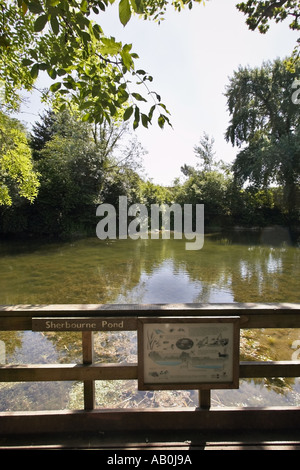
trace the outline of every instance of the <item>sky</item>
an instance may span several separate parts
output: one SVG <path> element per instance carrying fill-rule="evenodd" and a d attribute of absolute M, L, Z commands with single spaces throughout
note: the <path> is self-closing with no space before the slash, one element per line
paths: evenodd
<path fill-rule="evenodd" d="M 156 184 L 171 185 L 176 177 L 183 176 L 180 170 L 181 165 L 187 164 L 195 166 L 197 161 L 193 147 L 198 144 L 204 132 L 215 139 L 214 149 L 217 158 L 229 163 L 233 161 L 238 150 L 226 141 L 224 137 L 230 119 L 224 94 L 230 78 L 240 66 L 260 67 L 264 61 L 284 58 L 291 54 L 298 37 L 297 33 L 290 30 L 287 22 L 279 24 L 272 24 L 268 33 L 264 35 L 249 30 L 245 22 L 245 16 L 236 9 L 237 0 L 211 0 L 202 5 L 194 5 L 193 9 L 176 12 L 171 9 L 160 24 L 133 17 L 125 27 L 119 22 L 116 3 L 103 14 L 100 23 L 106 35 L 114 36 L 116 40 L 133 45 L 132 50 L 138 54 L 139 58 L 136 62 L 136 69 L 144 69 L 154 78 L 150 88 L 159 94 L 171 114 L 172 129 L 167 124 L 162 131 L 155 120 L 147 130 L 140 126 L 135 132 L 147 154 L 142 158 L 146 176 Z M 42 108 L 35 98 L 27 107 L 28 114 L 21 114 L 19 119 L 29 122 L 37 121 Z"/>

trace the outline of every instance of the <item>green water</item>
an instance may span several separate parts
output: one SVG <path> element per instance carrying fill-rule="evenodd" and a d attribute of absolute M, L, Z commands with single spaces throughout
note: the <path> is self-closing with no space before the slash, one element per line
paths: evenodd
<path fill-rule="evenodd" d="M 0 304 L 135 303 L 173 303 L 285 302 L 300 303 L 300 248 L 291 242 L 288 231 L 277 228 L 254 232 L 219 233 L 206 235 L 203 249 L 196 251 L 186 251 L 184 240 L 119 240 L 101 241 L 95 237 L 71 242 L 45 244 L 34 242 L 0 242 Z M 5 363 L 81 362 L 79 336 L 73 333 L 47 334 L 28 332 L 0 333 L 0 345 L 5 346 Z M 66 407 L 77 407 L 82 395 L 81 384 L 30 383 L 26 384 L 5 384 L 0 387 L 0 410 L 29 409 L 58 409 Z M 213 392 L 214 405 L 293 404 L 300 404 L 300 386 L 298 379 L 287 382 L 241 381 L 240 390 L 227 392 L 223 391 Z M 270 332 L 266 330 L 258 332 L 249 331 L 243 341 L 245 345 L 245 357 L 290 360 L 294 351 L 291 346 L 300 336 L 298 331 L 283 330 Z M 110 398 L 110 403 L 122 403 L 147 406 L 170 405 L 174 397 L 170 397 L 170 392 L 134 392 L 132 384 L 124 383 L 118 390 L 109 383 L 101 384 L 97 382 L 100 407 Z M 97 332 L 95 342 L 97 361 L 136 361 L 136 344 L 134 333 L 105 334 Z M 177 392 L 175 401 L 189 406 L 194 404 L 194 392 Z"/>

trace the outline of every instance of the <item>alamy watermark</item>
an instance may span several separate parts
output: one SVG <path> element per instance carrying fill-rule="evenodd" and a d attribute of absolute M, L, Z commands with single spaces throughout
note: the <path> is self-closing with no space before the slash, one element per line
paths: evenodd
<path fill-rule="evenodd" d="M 191 240 L 185 244 L 186 250 L 198 250 L 202 248 L 204 243 L 204 204 L 184 204 L 183 208 L 178 204 L 166 205 L 151 204 L 149 214 L 146 205 L 139 203 L 133 204 L 128 207 L 128 201 L 126 196 L 120 196 L 118 210 L 111 204 L 105 203 L 98 206 L 96 211 L 96 215 L 103 218 L 98 223 L 96 229 L 97 237 L 102 240 L 109 239 L 127 239 L 128 237 L 132 239 L 160 239 L 171 239 L 171 232 L 174 239 L 183 239 L 183 233 L 186 240 Z"/>
<path fill-rule="evenodd" d="M 296 79 L 293 81 L 292 88 L 295 89 L 296 89 L 292 94 L 291 101 L 292 99 L 293 104 L 300 104 L 300 79 Z"/>

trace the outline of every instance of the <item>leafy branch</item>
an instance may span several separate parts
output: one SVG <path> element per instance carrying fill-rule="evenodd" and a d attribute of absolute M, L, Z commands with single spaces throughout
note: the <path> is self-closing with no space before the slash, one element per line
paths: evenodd
<path fill-rule="evenodd" d="M 44 100 L 51 100 L 56 109 L 64 110 L 68 105 L 82 111 L 84 120 L 101 123 L 105 120 L 118 119 L 123 116 L 127 120 L 134 116 L 133 123 L 134 130 L 141 124 L 145 127 L 152 123 L 154 112 L 158 112 L 157 122 L 160 127 L 164 127 L 165 123 L 170 124 L 168 111 L 157 93 L 150 91 L 146 84 L 153 79 L 143 71 L 135 72 L 135 62 L 138 57 L 132 50 L 132 44 L 123 44 L 110 37 L 105 36 L 100 25 L 91 20 L 91 13 L 98 15 L 106 10 L 116 0 L 0 0 L 0 11 L 2 15 L 2 23 L 0 33 L 0 75 L 5 91 L 3 100 L 16 110 L 19 92 L 23 89 L 31 91 L 41 72 L 46 72 L 53 82 L 44 95 Z M 141 15 L 145 18 L 154 19 L 161 18 L 168 4 L 168 0 L 119 0 L 119 20 L 125 26 L 133 14 Z M 149 97 L 156 98 L 155 103 L 146 112 L 140 109 L 141 102 L 147 103 L 147 99 L 138 92 L 130 92 L 128 85 L 134 77 L 137 86 L 145 86 Z M 173 1 L 172 5 L 178 10 L 185 4 L 191 5 L 191 0 Z M 10 28 L 2 26 L 9 23 Z"/>
<path fill-rule="evenodd" d="M 277 23 L 284 21 L 289 17 L 293 17 L 289 25 L 290 29 L 295 30 L 300 30 L 300 26 L 299 19 L 300 15 L 299 6 L 299 0 L 280 0 L 276 1 L 272 0 L 263 1 L 259 0 L 247 0 L 249 1 L 237 4 L 237 9 L 242 12 L 247 16 L 246 23 L 252 31 L 257 29 L 264 35 L 270 28 L 270 21 L 274 20 Z M 299 60 L 299 53 L 300 41 L 299 38 L 290 59 L 286 64 L 291 71 L 295 69 L 296 64 Z"/>

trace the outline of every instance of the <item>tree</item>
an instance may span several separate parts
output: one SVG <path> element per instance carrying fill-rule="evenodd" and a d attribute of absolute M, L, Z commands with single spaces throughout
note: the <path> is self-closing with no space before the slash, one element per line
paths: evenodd
<path fill-rule="evenodd" d="M 187 177 L 195 176 L 201 173 L 205 174 L 206 173 L 214 171 L 223 171 L 227 174 L 229 167 L 221 160 L 216 160 L 216 153 L 214 150 L 214 145 L 215 141 L 213 137 L 211 137 L 204 131 L 200 139 L 199 144 L 194 146 L 194 152 L 197 159 L 196 168 L 190 165 L 184 164 L 181 168 L 181 172 Z"/>
<path fill-rule="evenodd" d="M 218 171 L 210 171 L 206 172 L 196 171 L 180 186 L 175 188 L 176 202 L 180 204 L 204 204 L 205 209 L 204 214 L 205 219 L 204 220 L 206 228 L 215 225 L 220 226 L 225 222 L 228 217 L 227 193 L 230 180 L 228 176 Z"/>
<path fill-rule="evenodd" d="M 197 167 L 204 172 L 210 172 L 216 170 L 226 170 L 226 164 L 221 160 L 216 160 L 215 155 L 217 154 L 214 150 L 214 145 L 215 141 L 213 137 L 210 138 L 208 134 L 204 132 L 200 140 L 199 145 L 194 146 L 194 152 L 197 158 L 200 162 L 197 163 Z M 186 167 L 186 171 L 190 171 L 190 169 Z"/>
<path fill-rule="evenodd" d="M 299 107 L 292 102 L 292 89 L 294 80 L 300 72 L 300 65 L 294 74 L 285 68 L 283 61 L 278 59 L 273 62 L 266 62 L 260 67 L 253 68 L 247 67 L 240 67 L 230 80 L 226 90 L 227 103 L 229 112 L 232 117 L 226 132 L 226 139 L 234 145 L 240 146 L 246 142 L 253 142 L 258 141 L 261 136 L 271 136 L 278 140 L 281 136 L 293 134 L 299 126 L 300 120 Z"/>
<path fill-rule="evenodd" d="M 58 109 L 63 110 L 70 103 L 83 114 L 83 119 L 90 122 L 101 122 L 122 115 L 125 121 L 133 116 L 133 127 L 137 128 L 140 123 L 147 128 L 152 121 L 154 112 L 158 110 L 158 123 L 160 127 L 169 122 L 169 113 L 158 94 L 149 90 L 148 86 L 153 78 L 143 70 L 135 70 L 135 59 L 139 58 L 132 50 L 132 44 L 124 45 L 113 38 L 105 36 L 100 25 L 92 20 L 99 17 L 116 0 L 0 0 L 0 48 L 1 52 L 0 73 L 6 106 L 15 110 L 20 102 L 19 91 L 23 89 L 31 91 L 40 73 L 45 71 L 54 82 L 43 96 L 45 100 L 50 97 Z M 132 14 L 142 15 L 146 19 L 160 20 L 166 9 L 168 0 L 119 0 L 119 18 L 124 27 L 128 22 Z M 144 90 L 154 101 L 148 112 L 141 112 L 140 103 L 148 101 L 138 90 L 140 86 L 144 86 Z M 177 11 L 185 5 L 192 7 L 194 1 L 200 3 L 204 0 L 173 0 L 172 4 Z"/>
<path fill-rule="evenodd" d="M 226 91 L 227 103 L 231 118 L 226 134 L 226 140 L 239 147 L 245 146 L 237 155 L 233 167 L 234 175 L 241 183 L 248 182 L 258 188 L 266 187 L 273 183 L 283 185 L 285 193 L 287 208 L 290 217 L 297 211 L 300 171 L 300 151 L 299 143 L 300 121 L 299 105 L 292 103 L 292 85 L 295 78 L 295 73 L 290 72 L 280 60 L 266 63 L 260 68 L 240 68 L 231 79 Z M 296 73 L 300 71 L 297 66 Z"/>
<path fill-rule="evenodd" d="M 40 150 L 36 151 L 35 164 L 40 174 L 40 192 L 29 214 L 33 226 L 32 230 L 39 233 L 59 235 L 66 234 L 77 231 L 93 230 L 96 224 L 95 215 L 96 205 L 103 202 L 115 202 L 120 194 L 129 195 L 134 198 L 134 191 L 131 187 L 138 188 L 139 179 L 135 171 L 138 167 L 138 159 L 142 150 L 135 138 L 131 139 L 125 123 L 110 125 L 106 122 L 102 124 L 94 125 L 84 121 L 70 112 L 64 111 L 51 117 L 50 123 L 52 131 L 48 133 L 44 132 L 49 119 L 49 113 L 44 114 L 41 122 L 35 124 L 31 141 L 41 146 Z"/>
<path fill-rule="evenodd" d="M 117 0 L 0 0 L 0 95 L 6 110 L 17 110 L 20 103 L 20 90 L 31 91 L 36 85 L 36 80 L 41 72 L 45 72 L 53 81 L 49 89 L 42 93 L 43 99 L 52 101 L 60 111 L 71 104 L 81 111 L 84 119 L 94 123 L 122 116 L 125 120 L 132 119 L 134 129 L 141 124 L 147 128 L 153 121 L 154 113 L 158 113 L 158 125 L 163 128 L 166 123 L 170 124 L 169 112 L 158 94 L 149 89 L 153 77 L 142 69 L 136 70 L 134 61 L 139 57 L 132 50 L 132 44 L 123 44 L 112 37 L 106 36 L 97 20 Z M 299 0 L 284 0 L 272 1 L 248 0 L 237 5 L 238 9 L 245 13 L 250 29 L 259 28 L 263 33 L 268 29 L 270 18 L 280 22 L 292 14 L 291 28 L 299 30 L 298 17 Z M 195 3 L 206 3 L 202 0 L 118 0 L 119 21 L 125 26 L 133 15 L 138 15 L 143 18 L 158 21 L 162 19 L 169 4 L 178 11 L 187 6 L 191 9 Z M 154 101 L 146 111 L 139 106 L 149 98 Z M 145 93 L 139 92 L 142 85 Z"/>
<path fill-rule="evenodd" d="M 156 204 L 161 207 L 163 204 L 171 205 L 173 202 L 173 196 L 172 191 L 170 188 L 158 185 L 149 180 L 141 182 L 141 202 L 147 206 L 149 212 L 152 204 Z"/>
<path fill-rule="evenodd" d="M 32 149 L 33 153 L 33 157 L 36 161 L 39 157 L 39 153 L 45 146 L 47 142 L 49 142 L 57 130 L 55 125 L 56 121 L 55 113 L 51 110 L 47 110 L 44 114 L 40 116 L 40 121 L 36 122 L 32 127 L 32 131 L 30 137 L 30 145 Z"/>
<path fill-rule="evenodd" d="M 300 26 L 298 22 L 299 16 L 299 0 L 269 0 L 265 1 L 257 0 L 248 0 L 247 2 L 243 2 L 237 5 L 238 9 L 247 15 L 247 20 L 246 22 L 252 30 L 259 29 L 259 31 L 263 33 L 267 32 L 270 26 L 270 22 L 273 18 L 277 23 L 285 20 L 287 18 L 291 16 L 292 20 L 289 27 L 296 30 L 300 29 Z"/>
<path fill-rule="evenodd" d="M 204 131 L 198 145 L 194 145 L 194 152 L 196 157 L 199 161 L 195 167 L 186 164 L 181 167 L 181 171 L 188 178 L 181 186 L 175 182 L 174 190 L 176 201 L 181 204 L 189 203 L 196 204 L 205 204 L 205 226 L 222 225 L 228 218 L 228 213 L 227 192 L 231 182 L 231 178 L 226 170 L 226 166 L 222 161 L 216 159 L 216 153 L 214 150 L 214 138 L 212 138 Z"/>
<path fill-rule="evenodd" d="M 203 169 L 203 171 L 212 171 L 214 165 L 214 161 L 215 153 L 213 149 L 214 142 L 214 138 L 210 139 L 208 134 L 204 132 L 199 145 L 194 147 L 194 151 L 196 155 L 200 160 L 200 165 Z"/>
<path fill-rule="evenodd" d="M 24 129 L 18 121 L 7 116 L 0 111 L 0 205 L 10 206 L 16 197 L 23 197 L 32 202 L 38 192 L 39 184 L 38 175 L 33 169 L 33 164 L 31 156 L 31 152 Z"/>
<path fill-rule="evenodd" d="M 98 165 L 105 172 L 117 168 L 129 167 L 131 169 L 137 170 L 141 168 L 140 157 L 145 152 L 142 148 L 136 137 L 130 132 L 128 124 L 121 121 L 114 121 L 109 124 L 106 120 L 102 123 L 90 123 L 82 121 L 78 112 L 76 113 L 66 110 L 59 113 L 55 113 L 51 110 L 47 110 L 44 114 L 40 116 L 40 120 L 33 125 L 32 132 L 30 138 L 30 143 L 34 153 L 35 160 L 39 160 L 43 155 L 43 151 L 53 139 L 58 137 L 63 139 L 83 142 L 87 147 L 91 147 L 97 153 Z"/>
<path fill-rule="evenodd" d="M 265 1 L 257 0 L 246 0 L 248 1 L 237 4 L 237 8 L 247 16 L 246 22 L 251 30 L 255 30 L 258 29 L 263 35 L 269 30 L 271 21 L 274 20 L 276 23 L 281 22 L 289 18 L 291 19 L 289 26 L 292 30 L 300 30 L 300 25 L 299 20 L 300 16 L 299 9 L 299 0 L 269 0 Z M 288 61 L 290 68 L 299 62 L 299 53 L 300 41 L 299 39 L 293 53 L 292 58 L 293 59 Z"/>

